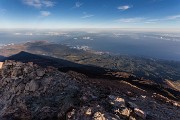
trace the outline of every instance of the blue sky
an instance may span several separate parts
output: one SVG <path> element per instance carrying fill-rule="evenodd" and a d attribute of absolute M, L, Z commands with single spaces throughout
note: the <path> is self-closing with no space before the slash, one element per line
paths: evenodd
<path fill-rule="evenodd" d="M 0 28 L 150 28 L 173 29 L 180 29 L 180 0 L 0 0 Z"/>

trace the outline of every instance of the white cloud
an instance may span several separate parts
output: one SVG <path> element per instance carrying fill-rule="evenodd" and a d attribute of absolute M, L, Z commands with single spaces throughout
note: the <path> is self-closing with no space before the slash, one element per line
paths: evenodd
<path fill-rule="evenodd" d="M 52 7 L 56 4 L 54 2 L 50 1 L 42 1 L 43 4 L 47 7 Z"/>
<path fill-rule="evenodd" d="M 151 24 L 155 24 L 157 22 L 153 22 L 147 21 L 143 23 Z"/>
<path fill-rule="evenodd" d="M 158 22 L 164 20 L 162 19 L 145 19 L 145 22 L 144 23 L 150 24 L 154 24 Z"/>
<path fill-rule="evenodd" d="M 153 24 L 166 21 L 180 20 L 180 15 L 176 15 L 172 16 L 169 16 L 161 18 L 154 18 L 156 19 L 152 18 L 145 18 L 141 17 L 127 18 L 122 18 L 115 20 L 116 22 L 127 23 L 142 23 Z"/>
<path fill-rule="evenodd" d="M 56 4 L 50 0 L 23 0 L 23 3 L 29 6 L 32 6 L 36 8 L 48 7 L 52 7 Z"/>
<path fill-rule="evenodd" d="M 180 15 L 176 15 L 172 16 L 169 16 L 165 19 L 169 20 L 173 20 L 178 19 L 180 18 Z"/>
<path fill-rule="evenodd" d="M 91 14 L 87 14 L 83 16 L 80 18 L 84 18 L 83 19 L 92 17 L 95 16 Z"/>
<path fill-rule="evenodd" d="M 83 16 L 80 18 L 86 19 L 84 18 L 89 18 L 95 16 L 92 14 L 88 14 L 87 12 L 83 12 Z"/>
<path fill-rule="evenodd" d="M 127 23 L 135 23 L 140 22 L 144 20 L 145 20 L 145 18 L 137 17 L 135 18 L 122 18 L 115 21 Z"/>
<path fill-rule="evenodd" d="M 46 11 L 40 11 L 40 13 L 42 17 L 46 17 L 52 14 L 50 13 L 52 12 Z"/>
<path fill-rule="evenodd" d="M 149 19 L 146 21 L 151 22 L 157 22 L 163 19 Z"/>
<path fill-rule="evenodd" d="M 75 4 L 75 8 L 78 8 L 82 6 L 84 4 L 80 2 L 76 2 Z"/>
<path fill-rule="evenodd" d="M 126 5 L 122 6 L 117 7 L 117 9 L 122 10 L 126 10 L 132 8 L 132 6 Z"/>

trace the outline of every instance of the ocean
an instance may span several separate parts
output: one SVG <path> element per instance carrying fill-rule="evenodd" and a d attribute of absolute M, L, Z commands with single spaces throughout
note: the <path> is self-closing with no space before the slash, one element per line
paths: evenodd
<path fill-rule="evenodd" d="M 149 58 L 154 58 L 158 59 L 171 60 L 180 61 L 180 34 L 178 33 L 168 33 L 150 32 L 146 32 L 112 31 L 106 31 L 96 32 L 90 31 L 92 32 L 82 31 L 35 31 L 27 30 L 29 31 L 24 31 L 20 30 L 22 31 L 0 31 L 0 46 L 11 44 L 26 43 L 24 42 L 35 41 L 46 40 L 46 41 L 64 44 L 75 47 L 80 48 L 82 47 L 98 51 L 105 52 L 112 54 L 119 55 L 128 55 L 144 57 Z"/>

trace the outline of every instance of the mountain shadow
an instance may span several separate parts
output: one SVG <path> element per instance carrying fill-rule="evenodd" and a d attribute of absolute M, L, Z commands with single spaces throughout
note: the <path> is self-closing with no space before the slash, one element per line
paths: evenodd
<path fill-rule="evenodd" d="M 104 76 L 107 72 L 108 69 L 103 68 L 95 66 L 90 65 L 86 65 L 80 64 L 65 60 L 52 57 L 41 55 L 34 54 L 22 51 L 20 53 L 13 55 L 3 60 L 13 60 L 22 62 L 26 63 L 27 62 L 32 62 L 38 65 L 43 67 L 52 66 L 59 69 L 59 71 L 66 72 L 71 70 L 76 72 L 84 74 L 90 77 L 100 77 Z"/>
<path fill-rule="evenodd" d="M 42 67 L 52 66 L 56 68 L 58 68 L 58 70 L 62 72 L 75 71 L 75 72 L 84 74 L 89 77 L 91 78 L 95 78 L 113 80 L 121 80 L 126 81 L 140 88 L 153 92 L 159 93 L 169 98 L 174 99 L 176 100 L 180 98 L 179 93 L 179 91 L 177 91 L 167 88 L 162 88 L 161 84 L 157 84 L 155 83 L 151 84 L 147 81 L 149 80 L 142 80 L 139 78 L 135 76 L 123 77 L 117 77 L 113 75 L 107 75 L 108 72 L 118 72 L 112 70 L 90 65 L 86 65 L 80 64 L 65 60 L 51 57 L 47 56 L 34 54 L 22 51 L 22 52 L 19 53 L 11 56 L 5 59 L 6 60 L 13 60 L 22 62 L 26 63 L 28 62 L 32 62 Z M 146 81 L 146 83 L 143 82 Z"/>
<path fill-rule="evenodd" d="M 0 61 L 4 61 L 6 58 L 6 57 L 0 55 Z"/>

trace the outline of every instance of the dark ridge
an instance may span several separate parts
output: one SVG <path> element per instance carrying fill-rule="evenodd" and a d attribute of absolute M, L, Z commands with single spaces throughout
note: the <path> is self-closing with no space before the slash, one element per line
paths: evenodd
<path fill-rule="evenodd" d="M 162 87 L 162 85 L 160 84 L 155 84 L 151 85 L 147 84 L 144 84 L 140 82 L 142 80 L 139 80 L 139 82 L 137 81 L 133 81 L 133 79 L 128 79 L 130 78 L 124 80 L 134 85 L 139 87 L 139 88 L 153 92 L 158 93 L 171 99 L 175 100 L 179 100 L 180 99 L 180 95 L 179 91 L 178 91 L 171 89 Z M 174 96 L 172 96 L 168 93 L 170 93 Z"/>

